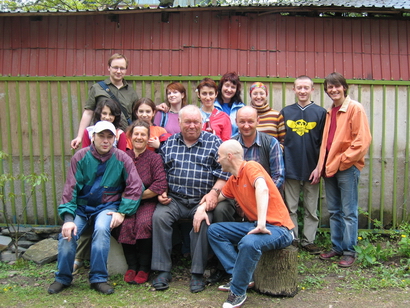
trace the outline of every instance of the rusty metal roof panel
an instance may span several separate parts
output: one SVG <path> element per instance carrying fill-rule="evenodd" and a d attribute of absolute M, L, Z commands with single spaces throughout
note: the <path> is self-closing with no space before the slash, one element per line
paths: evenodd
<path fill-rule="evenodd" d="M 242 9 L 258 7 L 263 8 L 275 7 L 282 8 L 285 12 L 287 8 L 319 8 L 322 10 L 326 8 L 333 9 L 351 8 L 352 9 L 380 9 L 403 10 L 410 10 L 410 1 L 406 0 L 318 0 L 289 0 L 291 1 L 283 0 L 252 0 L 248 1 L 240 0 L 228 0 L 224 3 L 203 3 L 197 0 L 174 0 L 173 6 L 165 9 L 169 10 L 174 10 L 195 9 L 200 10 L 214 8 L 224 8 L 229 7 L 233 9 Z M 71 14 L 76 13 L 80 14 L 96 12 L 115 13 L 120 13 L 141 10 L 149 10 L 154 11 L 158 9 L 164 9 L 158 6 L 159 0 L 140 0 L 136 6 L 119 6 L 115 8 L 104 7 L 93 9 L 65 10 L 59 9 L 51 10 L 35 10 L 25 11 L 20 9 L 15 11 L 8 10 L 0 5 L 0 16 L 5 13 L 24 14 L 30 14 L 34 13 L 45 14 L 55 13 L 62 14 Z"/>

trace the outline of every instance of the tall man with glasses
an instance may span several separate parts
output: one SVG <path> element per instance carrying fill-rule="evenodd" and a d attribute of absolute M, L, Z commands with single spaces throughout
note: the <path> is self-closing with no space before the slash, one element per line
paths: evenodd
<path fill-rule="evenodd" d="M 111 56 L 108 61 L 108 69 L 110 76 L 104 82 L 111 92 L 125 109 L 130 117 L 131 117 L 133 103 L 138 100 L 138 96 L 134 89 L 124 79 L 128 66 L 128 60 L 123 54 L 116 53 Z M 105 98 L 110 98 L 110 94 L 97 83 L 94 83 L 89 90 L 89 96 L 84 108 L 84 110 L 79 126 L 77 137 L 71 141 L 71 146 L 73 149 L 77 149 L 81 143 L 84 132 L 86 127 L 89 126 L 93 118 L 94 112 L 100 99 Z M 120 128 L 125 131 L 128 125 L 127 120 L 122 111 L 121 116 Z"/>

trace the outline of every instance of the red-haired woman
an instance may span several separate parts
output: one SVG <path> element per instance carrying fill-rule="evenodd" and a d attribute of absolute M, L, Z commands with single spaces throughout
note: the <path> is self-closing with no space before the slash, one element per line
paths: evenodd
<path fill-rule="evenodd" d="M 178 82 L 171 82 L 166 88 L 166 102 L 157 106 L 157 112 L 154 119 L 154 124 L 161 127 L 165 128 L 169 134 L 174 134 L 180 132 L 180 127 L 178 121 L 178 114 L 180 109 L 187 105 L 186 89 L 182 84 Z"/>

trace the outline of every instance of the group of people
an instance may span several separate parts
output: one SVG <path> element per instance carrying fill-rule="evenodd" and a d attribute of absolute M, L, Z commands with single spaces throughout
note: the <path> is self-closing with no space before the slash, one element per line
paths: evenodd
<path fill-rule="evenodd" d="M 202 292 L 207 284 L 214 284 L 229 274 L 230 281 L 217 289 L 230 292 L 223 308 L 240 307 L 246 299 L 246 290 L 253 285 L 253 273 L 263 252 L 286 247 L 293 243 L 325 260 L 342 255 L 339 266 L 348 267 L 354 263 L 358 224 L 358 180 L 371 139 L 368 121 L 362 105 L 347 96 L 348 86 L 344 77 L 337 72 L 325 77 L 324 90 L 334 103 L 328 111 L 311 101 L 313 82 L 308 76 L 299 76 L 293 84 L 297 102 L 285 107 L 279 112 L 272 109 L 267 100 L 269 91 L 263 83 L 255 82 L 250 88 L 251 106 L 245 106 L 241 100 L 241 84 L 237 73 L 225 73 L 217 85 L 211 78 L 204 78 L 195 90 L 202 107 L 187 103 L 186 89 L 181 83 L 173 82 L 166 87 L 166 102 L 157 106 L 150 98 L 140 98 L 124 79 L 128 64 L 127 57 L 115 53 L 108 61 L 109 78 L 92 86 L 79 127 L 77 136 L 70 144 L 76 150 L 82 142 L 83 148 L 75 153 L 72 159 L 58 212 L 64 222 L 58 244 L 58 270 L 48 292 L 54 295 L 70 285 L 75 271 L 87 257 L 90 261 L 89 280 L 92 288 L 104 294 L 110 294 L 115 291 L 108 283 L 107 261 L 111 234 L 122 244 L 128 269 L 124 276 L 126 283 L 139 284 L 148 281 L 150 271 L 158 271 L 151 284 L 157 290 L 167 290 L 171 281 L 171 257 L 173 224 L 182 218 L 189 218 L 193 221 L 189 235 L 192 262 L 190 288 L 193 293 Z M 318 224 L 317 207 L 319 195 L 319 181 L 322 176 L 325 182 L 326 196 L 330 217 L 332 251 L 324 252 L 314 244 Z M 220 264 L 206 280 L 203 276 L 210 254 L 215 254 Z M 298 231 L 298 210 L 301 191 L 303 195 L 303 232 Z"/>

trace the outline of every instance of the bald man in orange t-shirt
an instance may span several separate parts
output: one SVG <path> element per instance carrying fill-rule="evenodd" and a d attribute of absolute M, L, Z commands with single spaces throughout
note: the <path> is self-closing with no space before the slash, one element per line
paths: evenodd
<path fill-rule="evenodd" d="M 208 232 L 208 238 L 212 248 L 228 274 L 232 275 L 231 281 L 226 285 L 218 287 L 223 291 L 230 291 L 227 301 L 224 303 L 224 307 L 239 307 L 246 299 L 246 291 L 262 252 L 274 249 L 281 249 L 290 245 L 294 237 L 292 230 L 294 226 L 282 198 L 271 177 L 260 164 L 254 161 L 245 161 L 243 149 L 239 142 L 235 140 L 228 140 L 219 147 L 218 154 L 218 159 L 223 171 L 233 174 L 223 188 L 217 202 L 228 198 L 235 199 L 250 222 L 223 222 L 210 225 Z M 239 251 L 235 249 L 236 244 Z"/>

